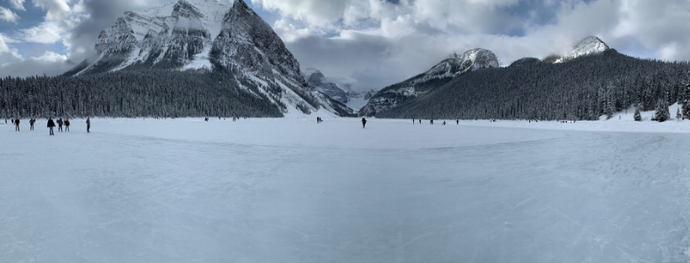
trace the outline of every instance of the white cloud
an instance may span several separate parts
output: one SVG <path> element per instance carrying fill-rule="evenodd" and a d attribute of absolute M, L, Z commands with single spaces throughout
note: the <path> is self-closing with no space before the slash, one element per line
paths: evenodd
<path fill-rule="evenodd" d="M 0 75 L 5 76 L 14 76 L 23 77 L 35 75 L 41 75 L 45 74 L 51 76 L 62 74 L 76 65 L 70 63 L 66 56 L 47 51 L 45 54 L 39 57 L 29 57 L 15 60 L 13 62 L 0 65 Z M 0 53 L 0 58 L 4 58 L 3 54 Z"/>
<path fill-rule="evenodd" d="M 0 20 L 5 20 L 3 21 L 11 22 L 16 24 L 17 20 L 21 19 L 20 18 L 18 15 L 9 9 L 4 7 L 0 6 Z"/>
<path fill-rule="evenodd" d="M 60 26 L 59 23 L 48 21 L 40 23 L 38 26 L 23 30 L 21 30 L 19 38 L 26 42 L 42 43 L 47 44 L 51 44 L 63 40 L 63 38 L 67 32 L 68 29 Z"/>
<path fill-rule="evenodd" d="M 25 0 L 9 0 L 11 7 L 17 10 L 26 11 L 26 10 L 23 5 L 24 5 Z"/>
<path fill-rule="evenodd" d="M 292 24 L 285 20 L 281 19 L 276 21 L 273 26 L 274 31 L 285 41 L 290 42 L 297 40 L 297 39 L 306 37 L 317 33 L 308 28 L 298 29 Z"/>
<path fill-rule="evenodd" d="M 72 0 L 32 0 L 35 6 L 43 8 L 43 9 L 47 9 L 47 13 L 45 19 L 48 21 L 58 21 L 64 19 L 70 15 L 71 10 L 68 4 Z"/>
<path fill-rule="evenodd" d="M 325 1 L 325 0 L 252 0 L 253 6 L 260 6 L 264 9 L 270 11 L 277 11 L 284 17 L 304 21 L 314 26 L 331 26 L 332 23 L 336 22 L 341 18 L 346 7 L 350 5 L 351 2 L 360 0 Z"/>
<path fill-rule="evenodd" d="M 46 51 L 42 56 L 34 58 L 36 59 L 36 60 L 48 62 L 66 62 L 68 59 L 66 55 L 63 55 L 49 51 Z"/>
<path fill-rule="evenodd" d="M 0 53 L 2 53 L 9 52 L 10 50 L 1 34 L 0 37 Z"/>

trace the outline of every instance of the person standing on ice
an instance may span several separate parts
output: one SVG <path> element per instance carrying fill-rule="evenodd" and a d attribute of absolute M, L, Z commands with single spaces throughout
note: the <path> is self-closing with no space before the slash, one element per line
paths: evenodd
<path fill-rule="evenodd" d="M 34 131 L 34 127 L 35 119 L 31 118 L 33 119 L 30 119 L 29 124 L 30 122 L 30 131 Z"/>
<path fill-rule="evenodd" d="M 363 129 L 364 127 L 365 129 L 366 122 L 367 122 L 365 118 L 362 118 Z"/>
<path fill-rule="evenodd" d="M 87 133 L 90 133 L 90 123 L 91 125 L 90 117 L 87 117 L 86 123 L 87 125 Z"/>
<path fill-rule="evenodd" d="M 64 123 L 62 119 L 60 117 L 57 121 L 58 126 L 59 128 L 58 127 L 58 132 L 62 132 L 63 131 L 62 127 Z"/>
<path fill-rule="evenodd" d="M 53 128 L 56 126 L 53 120 L 52 121 L 52 117 L 50 117 L 48 121 L 47 126 L 49 129 L 51 137 L 52 136 L 54 135 Z"/>
<path fill-rule="evenodd" d="M 20 121 L 18 117 L 17 119 L 14 120 L 14 123 L 16 127 L 15 129 L 16 131 L 20 131 L 20 129 L 19 125 Z"/>
<path fill-rule="evenodd" d="M 65 131 L 68 132 L 69 132 L 69 127 L 70 125 L 69 118 L 66 118 L 65 123 L 64 121 L 65 127 Z"/>

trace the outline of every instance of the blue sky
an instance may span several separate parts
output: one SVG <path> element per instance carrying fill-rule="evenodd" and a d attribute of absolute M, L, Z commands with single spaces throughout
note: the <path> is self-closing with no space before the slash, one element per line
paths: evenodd
<path fill-rule="evenodd" d="M 303 68 L 317 68 L 337 83 L 352 84 L 355 89 L 381 88 L 420 73 L 452 54 L 479 47 L 494 51 L 504 66 L 522 57 L 542 58 L 550 54 L 564 54 L 575 43 L 586 36 L 596 35 L 621 53 L 639 57 L 672 60 L 690 60 L 690 51 L 684 49 L 690 42 L 690 1 L 682 0 L 649 1 L 645 0 L 246 0 L 247 4 L 272 26 L 300 62 Z M 101 30 L 110 26 L 126 11 L 160 6 L 177 0 L 0 0 L 0 75 L 24 76 L 45 74 L 52 75 L 60 74 L 85 59 L 95 55 L 94 44 Z M 229 6 L 234 0 L 217 0 Z"/>

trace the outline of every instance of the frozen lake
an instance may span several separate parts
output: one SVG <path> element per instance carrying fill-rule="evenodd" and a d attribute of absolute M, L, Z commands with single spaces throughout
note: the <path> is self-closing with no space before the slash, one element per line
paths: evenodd
<path fill-rule="evenodd" d="M 690 261 L 690 172 L 687 155 L 690 151 L 690 133 L 641 133 L 534 129 L 464 122 L 459 125 L 412 125 L 411 121 L 370 120 L 365 130 L 356 119 L 328 120 L 318 126 L 314 120 L 282 119 L 220 120 L 98 120 L 93 120 L 92 132 L 87 134 L 82 120 L 73 121 L 72 131 L 49 136 L 43 120 L 39 120 L 36 131 L 30 132 L 25 119 L 18 134 L 11 125 L 0 124 L 0 262 L 686 262 Z"/>

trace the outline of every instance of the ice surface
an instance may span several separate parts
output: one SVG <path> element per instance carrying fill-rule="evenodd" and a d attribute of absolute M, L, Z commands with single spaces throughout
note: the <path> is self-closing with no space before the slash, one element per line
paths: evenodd
<path fill-rule="evenodd" d="M 609 125 L 617 129 L 673 131 L 687 123 L 615 122 L 540 123 L 471 121 L 447 125 L 411 124 L 412 120 L 370 120 L 364 130 L 357 119 L 330 119 L 319 125 L 314 119 L 289 118 L 283 119 L 217 120 L 186 119 L 170 120 L 92 119 L 92 134 L 85 133 L 84 120 L 72 120 L 72 131 L 49 136 L 43 119 L 37 123 L 36 131 L 30 132 L 26 119 L 19 133 L 9 124 L 0 124 L 0 262 L 687 262 L 690 245 L 690 171 L 686 156 L 690 149 L 688 133 L 605 132 L 600 128 Z"/>

